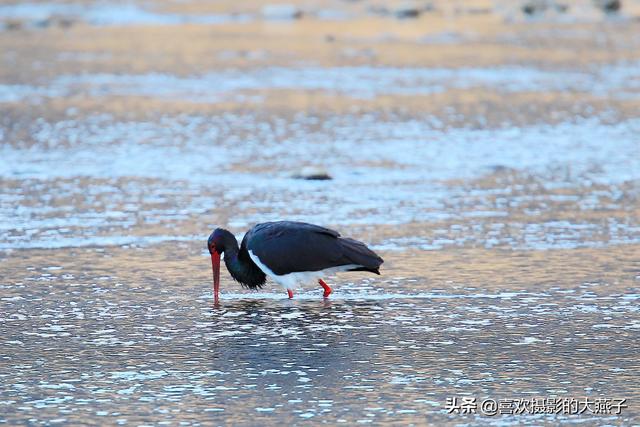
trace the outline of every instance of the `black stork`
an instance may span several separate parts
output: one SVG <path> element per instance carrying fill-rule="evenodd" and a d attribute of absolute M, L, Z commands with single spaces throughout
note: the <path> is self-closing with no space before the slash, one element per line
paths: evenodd
<path fill-rule="evenodd" d="M 218 228 L 211 233 L 208 240 L 208 248 L 211 255 L 213 274 L 214 300 L 217 304 L 219 297 L 220 267 L 220 256 L 224 253 L 225 264 L 232 277 L 244 287 L 257 290 L 263 286 L 268 276 L 287 290 L 289 298 L 293 298 L 293 289 L 297 286 L 317 281 L 324 289 L 323 297 L 327 298 L 333 290 L 321 278 L 326 275 L 342 271 L 364 271 L 380 274 L 379 268 L 383 260 L 363 243 L 350 238 L 344 238 L 336 231 L 308 223 L 288 221 L 259 223 L 246 233 L 239 247 L 235 236 L 226 229 Z"/>

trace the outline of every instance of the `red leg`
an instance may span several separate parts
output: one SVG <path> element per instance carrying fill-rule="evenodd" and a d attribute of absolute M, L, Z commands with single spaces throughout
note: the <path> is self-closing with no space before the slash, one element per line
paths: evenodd
<path fill-rule="evenodd" d="M 319 278 L 318 283 L 323 287 L 324 291 L 323 297 L 326 298 L 332 293 L 332 288 L 325 283 L 321 278 L 320 280 Z"/>
<path fill-rule="evenodd" d="M 291 289 L 287 289 L 289 299 L 293 299 L 293 291 Z"/>

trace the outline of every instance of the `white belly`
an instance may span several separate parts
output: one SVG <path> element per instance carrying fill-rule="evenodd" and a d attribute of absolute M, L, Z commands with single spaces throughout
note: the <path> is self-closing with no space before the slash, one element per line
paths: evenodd
<path fill-rule="evenodd" d="M 291 289 L 308 284 L 317 284 L 318 279 L 325 277 L 325 276 L 335 274 L 336 272 L 345 271 L 359 267 L 361 265 L 351 264 L 339 266 L 317 271 L 303 272 L 297 272 L 281 275 L 277 275 L 261 262 L 259 258 L 250 250 L 248 252 L 251 259 L 267 276 L 280 285 L 287 289 Z"/>

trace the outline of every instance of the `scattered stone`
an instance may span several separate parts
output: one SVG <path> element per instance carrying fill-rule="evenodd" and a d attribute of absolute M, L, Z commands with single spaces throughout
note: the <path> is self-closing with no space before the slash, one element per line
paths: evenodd
<path fill-rule="evenodd" d="M 13 30 L 11 31 L 19 30 L 23 28 L 23 22 L 19 20 L 6 20 L 4 23 L 4 28 L 8 30 Z"/>
<path fill-rule="evenodd" d="M 293 179 L 314 180 L 331 180 L 332 178 L 328 173 L 328 172 L 321 168 L 317 167 L 308 166 L 303 168 L 298 172 L 292 175 Z"/>
<path fill-rule="evenodd" d="M 38 21 L 34 23 L 35 27 L 43 29 L 51 27 L 70 28 L 75 23 L 74 20 L 68 17 L 60 16 L 52 16 L 45 19 Z"/>
<path fill-rule="evenodd" d="M 398 19 L 406 19 L 415 18 L 419 17 L 422 11 L 418 8 L 411 4 L 406 4 L 400 6 L 394 10 L 394 16 Z"/>
<path fill-rule="evenodd" d="M 53 27 L 65 28 L 69 28 L 76 23 L 72 18 L 61 16 L 51 16 L 46 18 L 35 20 L 7 19 L 0 22 L 0 30 L 15 31 L 25 29 L 29 30 L 36 29 L 45 29 Z"/>
<path fill-rule="evenodd" d="M 370 12 L 377 15 L 388 16 L 392 16 L 398 19 L 414 19 L 419 17 L 424 12 L 429 12 L 434 10 L 432 3 L 414 2 L 400 4 L 398 7 L 391 9 L 385 6 L 374 5 L 368 8 Z"/>
<path fill-rule="evenodd" d="M 500 174 L 504 174 L 514 172 L 516 170 L 508 166 L 500 164 L 495 164 L 497 165 L 493 165 L 489 166 L 489 168 L 493 173 Z"/>
<path fill-rule="evenodd" d="M 533 15 L 535 14 L 540 13 L 545 10 L 546 10 L 546 3 L 542 2 L 533 1 L 529 1 L 522 5 L 522 10 L 525 14 L 529 15 Z"/>
<path fill-rule="evenodd" d="M 76 23 L 71 19 L 69 18 L 59 18 L 57 22 L 58 26 L 62 28 L 69 28 Z"/>
<path fill-rule="evenodd" d="M 568 9 L 568 5 L 558 2 L 554 0 L 525 0 L 522 4 L 521 8 L 523 12 L 527 15 L 531 16 L 543 14 L 547 12 L 553 11 L 561 13 L 565 13 Z"/>
<path fill-rule="evenodd" d="M 296 6 L 291 4 L 273 4 L 271 5 L 267 5 L 262 8 L 262 15 L 264 19 L 271 20 L 294 20 L 302 18 L 304 12 Z"/>
<path fill-rule="evenodd" d="M 594 6 L 606 13 L 615 13 L 619 12 L 622 7 L 622 0 L 593 0 Z"/>

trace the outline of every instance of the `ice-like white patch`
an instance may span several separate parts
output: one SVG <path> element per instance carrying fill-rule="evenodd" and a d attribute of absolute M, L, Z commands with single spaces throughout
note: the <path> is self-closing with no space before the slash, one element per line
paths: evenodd
<path fill-rule="evenodd" d="M 379 121 L 372 115 L 329 117 L 319 130 L 307 131 L 317 126 L 317 118 L 303 115 L 275 129 L 254 117 L 229 114 L 218 120 L 202 116 L 170 117 L 154 122 L 117 122 L 107 116 L 91 116 L 80 122 L 71 119 L 53 123 L 38 119 L 30 130 L 37 144 L 24 149 L 18 144 L 0 144 L 0 178 L 27 183 L 0 193 L 0 249 L 153 244 L 166 241 L 200 241 L 202 237 L 176 234 L 137 236 L 128 229 L 136 226 L 136 216 L 121 206 L 142 206 L 141 221 L 172 223 L 211 212 L 210 188 L 225 188 L 224 200 L 241 208 L 233 223 L 238 226 L 286 217 L 321 224 L 396 224 L 457 219 L 472 228 L 427 240 L 421 237 L 407 239 L 391 238 L 375 247 L 383 250 L 418 248 L 426 250 L 468 244 L 473 227 L 484 224 L 486 218 L 502 218 L 509 213 L 509 204 L 495 204 L 494 189 L 470 195 L 467 188 L 441 184 L 450 179 L 472 180 L 485 174 L 497 165 L 532 174 L 546 187 L 559 186 L 556 170 L 567 170 L 569 176 L 560 183 L 569 189 L 603 184 L 611 188 L 603 195 L 599 189 L 581 198 L 581 209 L 598 209 L 600 196 L 612 200 L 613 209 L 625 200 L 618 186 L 640 179 L 640 161 L 636 136 L 640 130 L 640 120 L 630 120 L 607 126 L 596 119 L 580 120 L 574 123 L 481 130 L 435 128 L 427 117 L 422 120 Z M 488 246 L 504 244 L 520 249 L 543 249 L 640 242 L 640 225 L 634 220 L 624 222 L 612 220 L 605 223 L 560 221 L 512 223 L 509 231 L 518 230 L 516 241 L 496 230 L 479 242 Z M 77 198 L 78 189 L 62 180 L 87 179 L 92 183 L 87 200 L 121 193 L 114 181 L 124 179 L 130 183 L 119 204 L 92 206 L 73 215 L 49 202 L 50 193 Z M 331 158 L 334 180 L 320 183 L 295 180 L 278 173 L 309 159 Z M 254 163 L 268 172 L 237 171 L 257 148 L 262 154 Z M 524 195 L 509 199 L 523 205 L 537 201 L 533 196 Z M 235 131 L 253 135 L 241 141 L 234 140 Z M 391 162 L 389 167 L 371 166 L 381 159 Z M 462 209 L 471 202 L 479 204 L 476 210 Z M 304 200 L 292 211 L 291 200 Z M 291 136 L 283 139 L 277 136 L 280 132 Z"/>
<path fill-rule="evenodd" d="M 75 386 L 71 384 L 67 383 L 53 384 L 46 383 L 44 384 L 40 384 L 41 389 L 42 388 L 60 390 L 75 390 Z"/>
<path fill-rule="evenodd" d="M 523 339 L 522 340 L 518 342 L 513 344 L 514 345 L 527 345 L 534 344 L 540 342 L 541 342 L 541 340 L 535 337 L 523 337 Z"/>
<path fill-rule="evenodd" d="M 140 381 L 162 378 L 168 374 L 165 370 L 145 370 L 143 371 L 116 371 L 111 373 L 111 378 L 116 380 L 135 381 L 133 380 Z"/>
<path fill-rule="evenodd" d="M 548 71 L 522 67 L 471 68 L 405 68 L 361 66 L 328 68 L 320 67 L 282 68 L 278 67 L 246 70 L 241 73 L 236 70 L 224 70 L 196 76 L 184 77 L 168 74 L 156 73 L 133 75 L 111 74 L 92 74 L 61 76 L 47 86 L 29 88 L 24 86 L 14 88 L 7 86 L 0 94 L 5 93 L 6 101 L 14 102 L 20 97 L 63 96 L 80 91 L 91 96 L 119 95 L 146 96 L 188 99 L 195 102 L 212 102 L 228 100 L 229 94 L 245 91 L 255 91 L 265 89 L 320 90 L 339 93 L 361 98 L 370 98 L 387 94 L 425 95 L 452 89 L 468 89 L 476 87 L 489 87 L 502 92 L 579 91 L 601 95 L 627 97 L 640 90 L 640 80 L 637 76 L 638 63 L 621 63 L 586 72 L 568 71 Z"/>
<path fill-rule="evenodd" d="M 304 313 L 303 313 L 299 311 L 293 311 L 295 312 L 285 313 L 280 316 L 280 318 L 285 319 L 294 319 L 299 318 L 304 316 Z"/>
<path fill-rule="evenodd" d="M 38 3 L 22 2 L 15 4 L 6 4 L 0 5 L 0 17 L 7 19 L 18 19 L 30 23 L 34 26 L 52 17 L 63 17 L 80 20 L 92 25 L 103 26 L 144 25 L 219 24 L 223 23 L 249 21 L 251 17 L 245 14 L 221 14 L 217 15 L 207 14 L 181 14 L 156 12 L 143 8 L 139 5 L 132 2 L 118 2 L 117 4 L 108 2 L 98 2 L 86 4 L 79 4 L 56 2 Z"/>

